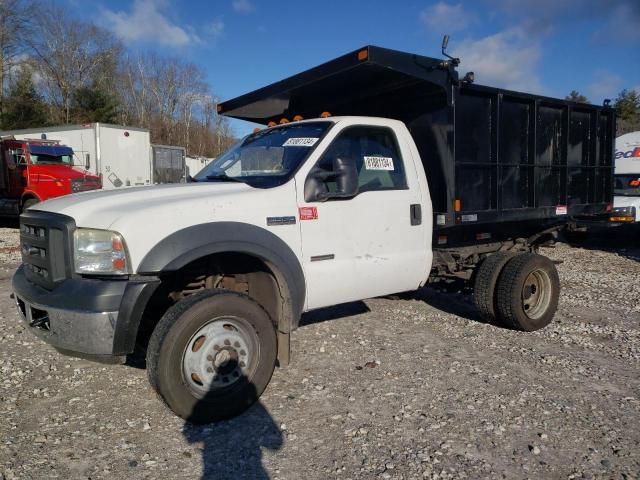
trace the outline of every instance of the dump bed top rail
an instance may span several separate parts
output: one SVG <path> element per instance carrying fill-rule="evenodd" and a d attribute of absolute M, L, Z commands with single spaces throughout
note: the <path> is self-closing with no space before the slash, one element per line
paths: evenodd
<path fill-rule="evenodd" d="M 307 118 L 315 118 L 328 111 L 333 115 L 353 115 L 390 116 L 379 110 L 373 111 L 366 103 L 379 98 L 386 92 L 406 91 L 406 87 L 419 83 L 445 97 L 451 80 L 457 81 L 457 72 L 448 68 L 442 60 L 371 46 L 367 46 L 360 49 L 283 80 L 218 105 L 218 112 L 226 116 L 263 124 L 273 121 L 278 122 L 283 118 L 291 119 L 297 115 Z"/>

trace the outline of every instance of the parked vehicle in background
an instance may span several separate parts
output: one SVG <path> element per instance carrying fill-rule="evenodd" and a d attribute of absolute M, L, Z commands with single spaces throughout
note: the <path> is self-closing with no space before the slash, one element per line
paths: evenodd
<path fill-rule="evenodd" d="M 184 148 L 173 146 L 159 145 L 151 144 L 152 154 L 152 179 L 154 184 L 159 184 L 180 183 L 185 181 L 186 169 L 186 152 Z"/>
<path fill-rule="evenodd" d="M 186 176 L 189 177 L 189 176 L 194 177 L 198 173 L 206 166 L 214 160 L 214 158 L 200 157 L 192 157 L 188 156 L 185 158 L 186 166 Z"/>
<path fill-rule="evenodd" d="M 614 187 L 614 206 L 610 221 L 616 224 L 639 224 L 640 220 L 640 130 L 620 136 L 616 140 Z"/>
<path fill-rule="evenodd" d="M 24 210 L 39 202 L 64 195 L 102 188 L 99 177 L 90 173 L 80 166 L 74 164 L 75 155 L 71 148 L 58 142 L 29 139 L 18 140 L 13 137 L 0 137 L 0 216 L 17 216 Z"/>
<path fill-rule="evenodd" d="M 79 162 L 89 165 L 92 173 L 101 177 L 104 189 L 115 189 L 123 187 L 179 182 L 185 175 L 185 148 L 170 146 L 155 146 L 151 144 L 149 130 L 145 129 L 99 123 L 11 131 L 3 133 L 18 138 L 37 138 L 57 140 L 73 148 Z"/>
<path fill-rule="evenodd" d="M 561 286 L 554 262 L 538 253 L 575 219 L 609 214 L 612 202 L 614 109 L 472 84 L 469 74 L 460 80 L 454 59 L 446 61 L 370 46 L 217 106 L 221 114 L 262 124 L 267 127 L 248 136 L 203 169 L 189 184 L 86 194 L 81 203 L 61 199 L 42 204 L 21 216 L 23 264 L 12 278 L 18 310 L 33 333 L 60 349 L 99 359 L 123 359 L 138 344 L 146 345 L 147 370 L 152 387 L 176 414 L 195 423 L 235 416 L 256 401 L 269 382 L 276 364 L 289 363 L 290 334 L 299 324 L 302 312 L 367 298 L 414 290 L 432 282 L 470 282 L 478 311 L 487 319 L 509 328 L 532 331 L 549 325 L 557 309 Z M 43 240 L 56 231 L 56 242 Z"/>

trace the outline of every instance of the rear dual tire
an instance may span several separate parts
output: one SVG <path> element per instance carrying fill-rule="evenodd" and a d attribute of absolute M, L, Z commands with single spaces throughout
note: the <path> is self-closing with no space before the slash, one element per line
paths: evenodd
<path fill-rule="evenodd" d="M 474 285 L 474 300 L 483 318 L 496 321 L 506 327 L 526 331 L 534 331 L 545 327 L 552 321 L 558 305 L 560 286 L 558 274 L 554 264 L 546 257 L 531 253 L 515 255 L 500 252 L 489 257 L 479 266 Z"/>

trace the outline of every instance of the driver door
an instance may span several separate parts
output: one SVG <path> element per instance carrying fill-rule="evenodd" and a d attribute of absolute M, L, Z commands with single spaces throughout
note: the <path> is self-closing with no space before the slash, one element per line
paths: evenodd
<path fill-rule="evenodd" d="M 341 130 L 322 154 L 307 177 L 319 169 L 330 172 L 338 157 L 347 157 L 355 162 L 358 179 L 358 193 L 350 198 L 332 197 L 325 201 L 305 201 L 304 185 L 298 184 L 298 202 L 302 244 L 303 267 L 307 281 L 307 310 L 417 288 L 426 277 L 428 258 L 426 252 L 427 240 L 424 227 L 412 219 L 411 212 L 422 203 L 410 150 L 401 147 L 394 130 L 386 126 L 352 125 Z M 327 172 L 325 184 L 329 197 L 338 190 L 336 179 Z"/>

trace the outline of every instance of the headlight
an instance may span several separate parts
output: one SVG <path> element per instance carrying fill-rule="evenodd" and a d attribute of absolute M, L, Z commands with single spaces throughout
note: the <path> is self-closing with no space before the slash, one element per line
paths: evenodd
<path fill-rule="evenodd" d="M 92 274 L 125 275 L 129 273 L 129 267 L 125 244 L 122 236 L 115 232 L 104 230 L 86 229 L 80 228 L 75 230 L 74 235 L 74 264 L 76 272 L 82 274 Z"/>
<path fill-rule="evenodd" d="M 628 206 L 624 207 L 614 207 L 612 213 L 616 215 L 626 215 L 635 216 L 635 207 L 633 206 Z"/>

